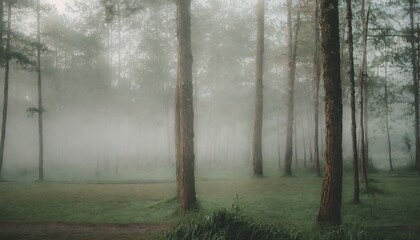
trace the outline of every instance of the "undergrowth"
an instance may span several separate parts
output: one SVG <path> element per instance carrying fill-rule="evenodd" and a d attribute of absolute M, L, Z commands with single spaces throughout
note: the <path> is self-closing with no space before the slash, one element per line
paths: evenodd
<path fill-rule="evenodd" d="M 272 225 L 265 225 L 257 223 L 237 212 L 229 211 L 225 209 L 221 210 L 215 211 L 210 215 L 206 216 L 186 217 L 176 226 L 162 237 L 162 239 L 175 240 L 220 240 L 224 239 L 228 240 L 232 239 L 243 240 L 269 240 L 273 239 L 284 240 L 289 240 L 296 239 L 288 230 L 276 227 Z"/>
<path fill-rule="evenodd" d="M 340 226 L 333 226 L 329 227 L 323 226 L 316 226 L 311 229 L 286 228 L 273 225 L 268 225 L 257 223 L 251 219 L 234 210 L 231 211 L 225 209 L 212 212 L 212 214 L 206 216 L 202 215 L 188 215 L 176 226 L 171 230 L 160 237 L 160 239 L 175 240 L 392 240 L 400 239 L 411 240 L 417 239 L 416 235 L 406 234 L 401 235 L 382 232 L 377 229 L 367 229 L 358 225 L 350 224 L 344 224 Z"/>

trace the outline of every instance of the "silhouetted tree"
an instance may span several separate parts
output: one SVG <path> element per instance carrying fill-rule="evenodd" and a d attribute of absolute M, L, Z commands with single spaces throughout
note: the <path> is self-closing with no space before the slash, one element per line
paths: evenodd
<path fill-rule="evenodd" d="M 43 115 L 42 92 L 42 88 L 41 65 L 41 45 L 40 16 L 40 0 L 38 0 L 37 3 L 36 11 L 37 17 L 37 44 L 38 42 L 37 51 L 37 69 L 38 91 L 38 116 L 39 138 L 39 180 L 44 180 L 44 151 L 43 142 L 44 144 L 43 137 Z"/>
<path fill-rule="evenodd" d="M 263 114 L 263 85 L 264 45 L 264 8 L 265 0 L 258 0 L 257 5 L 257 38 L 256 61 L 256 80 L 255 89 L 256 93 L 255 96 L 255 117 L 254 121 L 253 144 L 253 169 L 255 175 L 263 175 L 262 152 L 262 136 Z"/>
<path fill-rule="evenodd" d="M 293 157 L 293 135 L 294 113 L 294 95 L 295 75 L 296 67 L 297 45 L 297 37 L 299 29 L 300 23 L 300 9 L 297 15 L 297 20 L 295 30 L 295 34 L 293 34 L 292 19 L 292 0 L 287 0 L 287 9 L 288 43 L 288 87 L 287 110 L 286 137 L 285 164 L 285 170 L 284 168 L 285 175 L 292 175 L 292 169 L 291 169 Z"/>
<path fill-rule="evenodd" d="M 419 112 L 419 83 L 417 71 L 417 61 L 415 41 L 415 28 L 414 24 L 415 0 L 409 0 L 409 4 L 410 26 L 409 35 L 411 58 L 412 71 L 413 87 L 414 101 L 413 103 L 415 111 L 414 119 L 415 129 L 415 153 L 416 151 L 415 160 L 416 168 L 420 173 L 420 136 L 419 123 L 420 125 L 419 117 L 420 113 Z"/>
<path fill-rule="evenodd" d="M 367 105 L 366 101 L 367 97 L 367 45 L 368 25 L 370 13 L 370 2 L 368 8 L 366 16 L 365 13 L 365 2 L 366 1 L 362 0 L 362 21 L 363 25 L 362 36 L 362 60 L 359 77 L 360 77 L 360 130 L 360 162 L 360 166 L 366 190 L 368 189 L 367 163 L 368 159 L 367 148 L 367 131 L 366 127 L 367 119 L 366 115 L 367 113 Z"/>
<path fill-rule="evenodd" d="M 341 224 L 342 179 L 342 95 L 340 73 L 340 50 L 339 27 L 339 21 L 338 0 L 321 0 L 320 5 L 321 13 L 320 17 L 321 33 L 321 44 L 325 98 L 325 121 L 326 131 L 325 139 L 326 143 L 324 175 L 322 187 L 322 194 L 320 208 L 317 220 L 318 223 L 334 224 Z"/>
<path fill-rule="evenodd" d="M 349 64 L 349 68 L 348 75 L 350 83 L 351 105 L 351 130 L 352 146 L 353 168 L 354 172 L 353 179 L 354 186 L 353 193 L 353 203 L 360 203 L 359 192 L 360 194 L 359 185 L 359 173 L 357 145 L 356 112 L 355 82 L 354 57 L 353 35 L 352 20 L 353 16 L 352 15 L 352 11 L 351 0 L 346 0 L 346 14 L 348 35 L 347 44 L 348 44 Z"/>
<path fill-rule="evenodd" d="M 2 168 L 4 156 L 5 140 L 7 125 L 8 102 L 9 86 L 10 53 L 11 29 L 11 2 L 7 3 L 8 16 L 7 31 L 6 48 L 3 54 L 3 43 L 4 23 L 3 19 L 4 11 L 4 5 L 3 0 L 0 3 L 0 50 L 1 48 L 0 62 L 4 62 L 2 61 L 5 60 L 5 64 L 4 87 L 3 105 L 2 120 L 1 135 L 0 146 L 0 177 Z"/>
<path fill-rule="evenodd" d="M 319 156 L 319 145 L 318 141 L 319 137 L 319 95 L 320 75 L 321 71 L 319 51 L 319 1 L 315 0 L 314 24 L 314 38 L 315 42 L 314 46 L 313 69 L 313 104 L 314 136 L 314 154 L 313 158 L 315 166 L 315 169 L 317 176 L 321 176 Z"/>

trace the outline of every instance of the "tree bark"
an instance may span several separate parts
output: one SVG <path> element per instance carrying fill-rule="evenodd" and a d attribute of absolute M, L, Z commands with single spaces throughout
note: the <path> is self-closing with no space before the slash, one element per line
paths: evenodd
<path fill-rule="evenodd" d="M 293 42 L 292 15 L 292 4 L 291 0 L 288 0 L 287 2 L 288 14 L 287 12 L 288 38 L 288 103 L 287 120 L 286 139 L 285 162 L 285 175 L 292 176 L 292 169 L 291 169 L 293 157 L 293 134 L 294 112 L 294 95 L 295 75 L 297 44 L 297 34 L 299 30 L 300 14 L 300 10 L 298 13 L 298 18 L 296 26 L 295 38 L 295 42 Z"/>
<path fill-rule="evenodd" d="M 322 195 L 319 213 L 316 221 L 321 224 L 331 224 L 335 225 L 341 223 L 342 178 L 342 95 L 340 73 L 340 52 L 339 21 L 338 0 L 321 0 L 321 15 L 320 20 L 322 40 L 321 41 L 324 86 L 325 92 L 325 116 L 326 134 L 325 139 L 326 145 L 324 175 L 322 187 Z"/>
<path fill-rule="evenodd" d="M 11 2 L 8 2 L 8 16 L 7 31 L 6 48 L 5 53 L 1 53 L 1 57 L 5 59 L 5 72 L 3 105 L 2 120 L 0 147 L 0 179 L 2 170 L 4 157 L 5 139 L 7 127 L 8 102 L 9 84 L 10 55 L 11 21 Z M 0 35 L 0 43 L 2 47 L 3 43 L 3 36 L 4 28 L 3 13 L 4 15 L 3 1 L 0 1 L 0 26 L 1 30 Z"/>
<path fill-rule="evenodd" d="M 415 0 L 409 0 L 409 4 L 410 26 L 410 33 L 411 55 L 412 70 L 413 86 L 414 101 L 413 103 L 415 111 L 415 118 L 414 122 L 415 126 L 415 152 L 416 150 L 415 161 L 416 169 L 420 172 L 420 146 L 419 113 L 419 83 L 417 77 L 417 69 L 416 58 L 417 60 L 416 54 L 415 39 L 414 16 Z"/>
<path fill-rule="evenodd" d="M 386 124 L 387 139 L 388 147 L 388 154 L 390 169 L 390 171 L 393 171 L 392 155 L 391 142 L 389 128 L 389 115 L 388 92 L 387 73 L 387 63 L 385 63 L 385 83 L 384 90 L 385 94 L 384 96 L 385 102 Z"/>
<path fill-rule="evenodd" d="M 255 88 L 256 88 L 254 129 L 253 134 L 253 168 L 254 174 L 259 176 L 263 175 L 262 154 L 262 136 L 263 114 L 263 66 L 264 44 L 264 8 L 265 0 L 258 0 L 257 5 L 257 39 L 256 62 L 256 83 Z"/>
<path fill-rule="evenodd" d="M 315 47 L 313 61 L 313 103 L 314 137 L 313 145 L 314 147 L 314 153 L 313 157 L 315 170 L 318 177 L 322 176 L 321 175 L 320 165 L 319 158 L 319 145 L 318 141 L 319 137 L 319 96 L 320 74 L 321 71 L 319 61 L 320 63 L 319 50 L 319 4 L 318 0 L 315 0 L 315 10 L 314 19 L 315 17 L 314 23 L 314 27 L 315 37 L 314 35 L 315 43 Z"/>
<path fill-rule="evenodd" d="M 37 44 L 38 42 L 37 51 L 37 67 L 38 89 L 38 115 L 39 137 L 39 179 L 40 181 L 44 180 L 44 158 L 43 135 L 43 116 L 42 93 L 42 89 L 41 66 L 41 49 L 40 16 L 40 0 L 38 0 L 37 3 Z"/>
<path fill-rule="evenodd" d="M 177 0 L 177 27 L 178 49 L 178 65 L 177 82 L 175 123 L 176 139 L 176 167 L 177 189 L 181 208 L 187 210 L 192 208 L 196 202 L 195 180 L 194 173 L 194 122 L 193 99 L 192 68 L 193 59 L 191 47 L 191 15 L 190 11 L 191 5 L 191 0 Z"/>
<path fill-rule="evenodd" d="M 365 116 L 366 112 L 365 110 L 366 106 L 365 101 L 366 93 L 365 95 L 366 89 L 367 65 L 367 38 L 368 26 L 370 11 L 370 4 L 369 2 L 368 11 L 365 17 L 364 11 L 365 7 L 364 8 L 365 1 L 363 0 L 362 3 L 362 21 L 363 25 L 362 46 L 362 62 L 360 72 L 360 113 L 360 127 L 361 131 L 360 136 L 360 164 L 362 174 L 364 179 L 365 189 L 368 190 L 368 186 L 367 163 L 366 145 L 365 122 Z"/>
<path fill-rule="evenodd" d="M 355 81 L 354 58 L 354 44 L 353 39 L 352 20 L 353 16 L 352 15 L 352 11 L 351 0 L 346 0 L 346 13 L 348 34 L 347 45 L 348 43 L 349 63 L 349 70 L 348 74 L 350 82 L 351 102 L 351 124 L 352 146 L 353 168 L 353 203 L 357 204 L 360 203 L 360 197 L 359 174 L 359 163 L 357 147 L 357 138 L 356 115 L 356 108 L 355 85 Z"/>

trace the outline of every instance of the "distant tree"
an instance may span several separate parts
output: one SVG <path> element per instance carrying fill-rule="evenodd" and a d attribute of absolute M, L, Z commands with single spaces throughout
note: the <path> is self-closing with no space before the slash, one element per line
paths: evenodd
<path fill-rule="evenodd" d="M 253 145 L 253 165 L 254 175 L 263 175 L 262 152 L 262 136 L 263 114 L 263 81 L 264 49 L 264 8 L 265 0 L 258 0 L 257 5 L 257 39 L 256 62 L 256 80 L 255 89 L 256 93 L 255 98 L 255 117 L 254 122 Z"/>
<path fill-rule="evenodd" d="M 41 8 L 40 5 L 40 0 L 37 0 L 36 15 L 37 13 L 37 44 L 38 42 L 37 51 L 37 69 L 38 91 L 38 110 L 39 144 L 39 180 L 44 180 L 44 150 L 43 129 L 43 115 L 42 92 L 42 87 L 41 64 L 41 41 L 40 20 L 41 22 L 40 15 Z"/>
<path fill-rule="evenodd" d="M 191 15 L 190 11 L 191 5 L 191 0 L 176 0 L 177 12 L 177 26 L 178 48 L 178 71 L 176 91 L 175 127 L 176 157 L 176 168 L 177 192 L 180 203 L 182 209 L 191 209 L 196 202 L 196 197 L 194 171 L 194 122 L 193 99 L 192 68 L 193 59 L 191 47 Z"/>
<path fill-rule="evenodd" d="M 351 105 L 351 130 L 352 146 L 353 168 L 354 173 L 353 178 L 353 182 L 354 186 L 353 191 L 353 203 L 357 204 L 360 202 L 359 193 L 360 193 L 359 186 L 359 163 L 357 146 L 356 113 L 356 108 L 355 85 L 354 54 L 353 38 L 352 17 L 353 19 L 351 0 L 346 0 L 346 14 L 348 35 L 347 42 L 348 46 L 349 62 L 349 68 L 348 75 L 350 83 Z"/>
<path fill-rule="evenodd" d="M 367 145 L 368 138 L 366 133 L 367 131 L 367 102 L 367 69 L 367 43 L 368 27 L 370 12 L 370 2 L 368 7 L 367 14 L 365 14 L 365 2 L 366 1 L 362 0 L 362 47 L 362 60 L 359 77 L 360 77 L 360 112 L 361 110 L 360 119 L 360 156 L 360 166 L 363 177 L 366 191 L 368 188 L 368 183 L 367 168 L 368 162 Z"/>
<path fill-rule="evenodd" d="M 319 92 L 320 78 L 321 68 L 320 64 L 319 37 L 319 0 L 315 0 L 314 23 L 314 39 L 315 43 L 314 45 L 313 68 L 313 104 L 314 136 L 314 154 L 313 158 L 316 172 L 317 176 L 321 176 L 319 156 L 319 142 L 318 144 L 319 136 Z"/>
<path fill-rule="evenodd" d="M 295 75 L 296 67 L 297 45 L 297 39 L 300 23 L 300 8 L 298 12 L 295 30 L 295 32 L 293 35 L 292 14 L 292 0 L 287 0 L 287 9 L 288 47 L 288 87 L 287 110 L 286 137 L 285 164 L 285 168 L 284 171 L 285 175 L 292 175 L 292 171 L 293 149 L 293 135 L 294 113 L 294 95 Z"/>
<path fill-rule="evenodd" d="M 420 113 L 419 106 L 419 80 L 416 78 L 418 77 L 416 49 L 415 30 L 414 16 L 415 8 L 415 0 L 409 0 L 409 9 L 410 21 L 409 40 L 411 49 L 410 49 L 412 72 L 413 87 L 414 101 L 413 103 L 415 111 L 414 115 L 415 133 L 415 162 L 416 168 L 420 173 L 420 131 L 419 126 L 420 122 L 419 117 Z"/>
<path fill-rule="evenodd" d="M 324 175 L 322 187 L 322 195 L 319 213 L 316 221 L 321 224 L 341 224 L 342 179 L 342 94 L 340 74 L 340 51 L 339 28 L 339 21 L 338 0 L 321 0 L 320 2 L 321 16 L 320 14 L 322 57 L 324 86 L 325 92 L 325 118 L 326 133 L 325 138 L 326 145 Z"/>
<path fill-rule="evenodd" d="M 3 105 L 2 122 L 1 132 L 0 149 L 0 178 L 1 176 L 1 172 L 3 164 L 5 143 L 5 140 L 7 125 L 8 102 L 9 86 L 10 51 L 11 33 L 11 1 L 7 2 L 8 19 L 7 26 L 6 48 L 3 54 L 3 41 L 4 23 L 3 19 L 4 11 L 4 4 L 2 0 L 0 2 L 0 50 L 1 48 L 0 62 L 4 62 L 2 61 L 5 60 L 5 64 L 4 87 Z"/>

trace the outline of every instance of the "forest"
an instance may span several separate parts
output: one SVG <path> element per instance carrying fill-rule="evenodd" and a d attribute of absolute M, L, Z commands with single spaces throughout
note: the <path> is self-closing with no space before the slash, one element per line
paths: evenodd
<path fill-rule="evenodd" d="M 415 0 L 75 0 L 0 0 L 0 106 L 2 110 L 0 145 L 0 239 L 280 239 L 324 240 L 333 239 L 420 239 L 420 110 L 419 105 L 420 57 L 420 3 Z"/>

